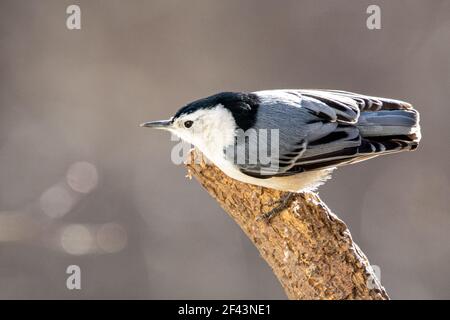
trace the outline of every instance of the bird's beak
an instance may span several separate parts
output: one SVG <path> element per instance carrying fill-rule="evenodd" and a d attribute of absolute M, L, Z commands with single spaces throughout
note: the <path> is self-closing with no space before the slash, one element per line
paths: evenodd
<path fill-rule="evenodd" d="M 160 120 L 158 121 L 153 121 L 147 122 L 140 124 L 140 127 L 145 127 L 157 129 L 169 129 L 171 125 L 172 121 L 170 120 Z"/>

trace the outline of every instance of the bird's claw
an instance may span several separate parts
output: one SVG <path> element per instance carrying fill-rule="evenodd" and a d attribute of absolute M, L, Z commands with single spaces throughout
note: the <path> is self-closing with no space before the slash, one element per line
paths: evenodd
<path fill-rule="evenodd" d="M 261 221 L 261 220 L 267 223 L 270 223 L 270 220 L 281 212 L 286 209 L 289 204 L 291 199 L 294 197 L 294 193 L 290 192 L 288 193 L 278 200 L 271 203 L 271 204 L 278 203 L 280 204 L 267 212 L 263 213 L 258 216 L 257 215 L 256 221 Z"/>

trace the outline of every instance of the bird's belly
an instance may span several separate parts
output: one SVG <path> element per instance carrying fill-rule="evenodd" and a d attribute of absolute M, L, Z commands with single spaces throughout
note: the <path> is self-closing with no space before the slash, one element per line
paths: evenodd
<path fill-rule="evenodd" d="M 225 164 L 223 165 L 219 165 L 219 168 L 227 175 L 232 178 L 242 182 L 260 186 L 283 191 L 296 192 L 312 191 L 329 179 L 331 173 L 335 168 L 305 172 L 289 176 L 279 177 L 275 177 L 264 179 L 249 176 L 243 173 L 236 167 Z"/>

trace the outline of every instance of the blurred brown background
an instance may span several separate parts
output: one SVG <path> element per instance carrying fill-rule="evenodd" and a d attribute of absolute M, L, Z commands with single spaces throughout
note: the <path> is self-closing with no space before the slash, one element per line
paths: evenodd
<path fill-rule="evenodd" d="M 381 268 L 381 280 L 392 298 L 450 298 L 450 168 L 450 1 L 379 1 L 221 0 L 50 1 L 0 0 L 0 298 L 286 298 L 277 280 L 240 229 L 196 183 L 185 179 L 186 169 L 170 162 L 171 142 L 168 134 L 141 129 L 136 126 L 142 121 L 169 117 L 186 102 L 221 91 L 245 91 L 280 88 L 332 88 L 402 99 L 412 102 L 421 111 L 423 140 L 418 152 L 383 157 L 340 169 L 320 191 L 322 198 L 349 226 L 354 238 L 373 263 Z M 366 28 L 366 9 L 369 4 L 379 4 L 382 11 L 382 30 L 371 31 Z M 71 4 L 81 5 L 82 30 L 71 31 L 66 28 L 66 7 Z M 82 290 L 66 290 L 66 267 L 72 264 L 80 265 L 82 274 Z"/>

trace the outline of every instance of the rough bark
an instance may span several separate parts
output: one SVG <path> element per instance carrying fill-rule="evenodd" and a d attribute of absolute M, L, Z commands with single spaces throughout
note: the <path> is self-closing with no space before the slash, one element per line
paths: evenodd
<path fill-rule="evenodd" d="M 346 225 L 313 193 L 299 193 L 288 207 L 268 223 L 256 219 L 258 215 L 271 209 L 274 202 L 283 196 L 283 192 L 243 183 L 230 178 L 215 166 L 201 161 L 193 161 L 200 158 L 199 153 L 194 152 L 186 165 L 190 176 L 194 176 L 209 193 L 218 201 L 221 206 L 238 224 L 258 249 L 261 255 L 271 267 L 290 299 L 388 299 L 386 292 L 375 276 L 373 270 L 364 254 L 354 242 Z"/>

